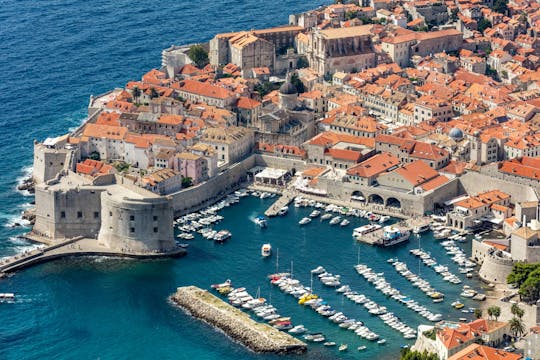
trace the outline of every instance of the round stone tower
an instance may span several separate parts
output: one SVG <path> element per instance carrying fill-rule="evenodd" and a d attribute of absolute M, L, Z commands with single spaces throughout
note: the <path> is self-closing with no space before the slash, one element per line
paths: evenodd
<path fill-rule="evenodd" d="M 289 77 L 286 82 L 280 87 L 279 92 L 279 104 L 280 108 L 288 110 L 292 110 L 297 107 L 298 101 L 298 92 L 295 86 L 291 83 Z"/>

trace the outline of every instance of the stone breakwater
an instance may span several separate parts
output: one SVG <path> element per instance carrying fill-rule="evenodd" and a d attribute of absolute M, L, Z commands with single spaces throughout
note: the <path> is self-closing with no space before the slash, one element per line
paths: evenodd
<path fill-rule="evenodd" d="M 177 305 L 187 311 L 193 316 L 202 320 L 220 329 L 233 339 L 255 352 L 262 353 L 277 353 L 281 354 L 292 353 L 304 353 L 307 349 L 307 345 L 299 340 L 266 324 L 257 322 L 252 319 L 246 314 L 206 291 L 195 286 L 179 287 L 174 295 L 171 296 L 171 300 Z"/>

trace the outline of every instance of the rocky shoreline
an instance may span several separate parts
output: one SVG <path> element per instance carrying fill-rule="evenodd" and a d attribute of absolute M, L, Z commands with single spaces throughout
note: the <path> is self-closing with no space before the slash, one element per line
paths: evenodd
<path fill-rule="evenodd" d="M 18 190 L 21 191 L 28 191 L 28 193 L 33 194 L 35 191 L 35 183 L 33 177 L 30 176 L 22 181 L 17 187 Z"/>
<path fill-rule="evenodd" d="M 230 337 L 255 352 L 260 353 L 277 353 L 275 354 L 304 353 L 307 349 L 307 345 L 301 341 L 266 324 L 256 322 L 246 314 L 221 300 L 207 291 L 194 286 L 180 287 L 170 298 L 173 303 L 185 310 L 193 316 L 202 320 L 220 329 Z"/>

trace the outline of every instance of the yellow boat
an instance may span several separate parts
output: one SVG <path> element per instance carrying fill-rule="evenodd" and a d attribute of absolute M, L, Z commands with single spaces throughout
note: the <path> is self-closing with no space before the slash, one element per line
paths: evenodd
<path fill-rule="evenodd" d="M 464 307 L 465 305 L 463 303 L 457 302 L 455 302 L 451 305 L 456 309 L 460 309 Z"/>
<path fill-rule="evenodd" d="M 298 304 L 303 304 L 307 301 L 313 299 L 317 299 L 318 297 L 317 295 L 313 294 L 305 294 L 300 297 L 298 301 Z"/>

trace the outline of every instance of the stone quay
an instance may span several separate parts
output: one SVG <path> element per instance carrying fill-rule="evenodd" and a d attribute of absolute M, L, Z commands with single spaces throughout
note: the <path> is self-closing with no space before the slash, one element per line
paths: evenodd
<path fill-rule="evenodd" d="M 202 320 L 220 329 L 232 339 L 239 342 L 251 350 L 258 353 L 275 353 L 279 354 L 304 353 L 307 349 L 307 345 L 303 342 L 286 333 L 280 331 L 267 324 L 260 323 L 253 320 L 247 314 L 225 302 L 207 291 L 194 286 L 179 287 L 175 293 L 171 297 L 172 302 L 193 316 Z"/>

